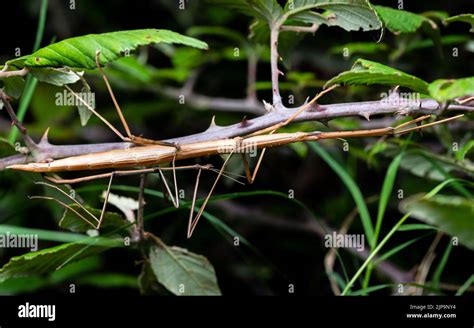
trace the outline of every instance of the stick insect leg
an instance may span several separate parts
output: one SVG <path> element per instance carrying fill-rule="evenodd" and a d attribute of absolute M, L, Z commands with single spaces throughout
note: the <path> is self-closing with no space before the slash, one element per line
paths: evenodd
<path fill-rule="evenodd" d="M 89 104 L 72 90 L 68 85 L 64 85 L 65 87 L 72 95 L 95 115 L 104 123 L 121 139 L 126 142 L 127 142 L 131 141 L 129 140 L 109 122 L 101 115 Z"/>
<path fill-rule="evenodd" d="M 112 182 L 114 177 L 114 173 L 112 173 L 110 177 L 109 183 L 107 189 L 104 199 L 104 203 L 102 209 L 98 224 L 97 225 L 96 229 L 99 230 L 103 220 L 105 214 L 106 206 L 107 206 L 111 188 Z"/>
<path fill-rule="evenodd" d="M 54 183 L 61 184 L 73 184 L 83 182 L 91 181 L 105 178 L 109 178 L 113 175 L 117 176 L 127 176 L 159 172 L 160 170 L 165 171 L 169 170 L 173 170 L 173 168 L 163 167 L 165 168 L 156 167 L 151 168 L 132 170 L 120 170 L 106 173 L 87 176 L 78 178 L 68 179 L 60 179 L 48 176 L 44 176 L 45 179 Z M 210 170 L 214 170 L 211 164 L 204 165 L 194 164 L 196 165 L 179 166 L 174 168 L 174 170 L 197 169 Z"/>
<path fill-rule="evenodd" d="M 85 214 L 98 223 L 100 221 L 85 207 L 73 197 L 60 188 L 54 185 L 39 181 L 34 183 L 37 184 L 42 185 L 56 190 L 72 201 L 83 210 Z M 66 209 L 71 211 L 77 215 L 78 217 L 91 226 L 95 228 L 97 226 L 83 215 L 69 205 L 55 198 L 46 196 L 31 196 L 30 199 L 43 199 L 50 200 L 54 201 Z M 62 219 L 59 224 L 61 225 Z"/>
<path fill-rule="evenodd" d="M 455 116 L 432 122 L 400 130 L 400 128 L 405 127 L 410 124 L 417 123 L 423 119 L 427 118 L 426 116 L 420 117 L 395 127 L 389 127 L 376 129 L 364 130 L 342 131 L 331 132 L 327 132 L 314 134 L 314 138 L 308 139 L 307 140 L 333 139 L 336 138 L 349 138 L 368 137 L 372 137 L 390 135 L 396 135 L 405 134 L 412 131 L 421 130 L 428 127 L 440 124 L 457 119 L 465 115 L 461 114 L 456 116 Z"/>
<path fill-rule="evenodd" d="M 253 173 L 250 172 L 250 167 L 247 159 L 245 154 L 243 152 L 242 155 L 242 159 L 245 171 L 245 173 L 248 183 L 252 185 L 256 178 L 256 177 L 264 157 L 267 148 L 263 148 L 260 154 L 255 167 Z"/>
<path fill-rule="evenodd" d="M 213 192 L 228 163 L 234 152 L 233 150 L 224 162 L 211 188 L 209 192 L 199 210 L 194 219 L 192 219 L 194 210 L 194 206 L 191 207 L 190 211 L 191 211 L 189 219 L 188 226 L 187 238 L 191 237 L 198 223 Z M 200 174 L 199 173 L 196 180 L 196 184 L 193 197 L 193 205 L 195 201 Z"/>
<path fill-rule="evenodd" d="M 317 100 L 337 87 L 339 85 L 334 85 L 329 88 L 324 90 L 319 93 L 309 102 L 304 105 L 290 117 L 286 121 L 274 125 L 259 131 L 253 133 L 249 135 L 249 137 L 259 135 L 266 133 L 273 134 L 279 129 L 291 123 L 298 116 L 313 105 Z M 261 153 L 259 157 L 255 168 L 253 174 L 251 174 L 248 162 L 244 154 L 242 155 L 243 160 L 243 164 L 245 169 L 246 176 L 249 183 L 252 184 L 255 180 L 264 157 L 267 148 L 263 148 Z"/>
<path fill-rule="evenodd" d="M 135 143 L 136 144 L 151 144 L 169 146 L 177 148 L 177 145 L 171 143 L 149 139 L 144 138 L 133 135 L 120 107 L 107 77 L 100 64 L 100 50 L 96 50 L 96 64 L 108 91 L 118 115 L 121 122 L 126 132 L 127 137 L 123 137 L 122 140 Z"/>
<path fill-rule="evenodd" d="M 174 197 L 173 194 L 162 171 L 163 169 L 158 167 L 158 171 L 168 194 L 175 208 L 179 208 L 179 202 L 178 191 L 176 173 L 176 168 L 175 163 L 176 155 L 173 159 L 172 164 L 173 177 L 174 183 L 175 193 Z"/>
<path fill-rule="evenodd" d="M 199 170 L 196 179 L 196 181 L 193 195 L 188 222 L 187 236 L 189 237 L 192 233 L 193 229 L 193 217 L 196 199 L 199 183 L 200 180 L 201 170 Z"/>

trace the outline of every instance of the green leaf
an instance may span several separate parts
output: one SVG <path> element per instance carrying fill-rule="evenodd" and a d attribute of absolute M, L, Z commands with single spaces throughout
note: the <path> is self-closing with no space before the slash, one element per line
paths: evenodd
<path fill-rule="evenodd" d="M 18 67 L 66 67 L 78 69 L 92 69 L 96 68 L 96 63 L 95 59 L 97 50 L 101 50 L 100 64 L 104 65 L 128 54 L 140 46 L 148 45 L 157 43 L 176 44 L 181 44 L 202 49 L 208 49 L 207 44 L 196 39 L 184 36 L 178 33 L 167 30 L 149 29 L 143 29 L 141 30 L 134 30 L 114 32 L 99 34 L 91 34 L 67 39 L 42 48 L 30 55 L 9 61 L 7 64 Z"/>
<path fill-rule="evenodd" d="M 278 19 L 282 13 L 282 9 L 276 0 L 209 0 L 209 2 L 215 5 L 226 7 L 230 9 L 236 10 L 246 15 L 254 17 L 260 20 L 269 22 Z"/>
<path fill-rule="evenodd" d="M 461 163 L 459 163 L 448 157 L 431 153 L 422 149 L 410 149 L 405 155 L 403 160 L 400 165 L 403 169 L 408 171 L 412 174 L 419 177 L 430 179 L 436 181 L 441 181 L 445 180 L 446 176 L 443 172 L 447 174 L 460 173 L 465 174 L 471 177 L 474 177 L 474 166 L 470 161 L 466 160 Z M 399 151 L 399 147 L 391 147 L 387 150 L 386 155 L 394 155 Z"/>
<path fill-rule="evenodd" d="M 15 295 L 23 293 L 30 293 L 49 287 L 57 286 L 57 285 L 66 281 L 71 281 L 77 276 L 82 275 L 91 271 L 100 269 L 101 263 L 98 256 L 90 256 L 86 258 L 72 263 L 67 266 L 62 268 L 61 270 L 55 271 L 52 274 L 43 276 L 33 276 L 10 278 L 0 283 L 0 295 Z"/>
<path fill-rule="evenodd" d="M 330 48 L 330 54 L 343 54 L 346 50 L 351 56 L 355 54 L 372 55 L 389 50 L 388 45 L 384 43 L 364 42 L 356 42 L 352 43 L 348 43 L 343 45 Z"/>
<path fill-rule="evenodd" d="M 474 200 L 458 196 L 452 196 L 436 195 L 426 199 L 425 195 L 418 194 L 405 200 L 400 203 L 400 210 L 405 213 L 411 213 L 411 216 L 426 223 L 439 227 L 440 230 L 454 237 L 457 237 L 460 243 L 474 251 Z"/>
<path fill-rule="evenodd" d="M 0 282 L 0 295 L 4 296 L 5 295 L 17 295 L 23 293 L 31 293 L 43 288 L 48 287 L 49 283 L 45 278 L 37 276 L 30 277 L 25 277 L 11 278 L 4 281 Z"/>
<path fill-rule="evenodd" d="M 82 259 L 91 255 L 100 253 L 108 249 L 108 247 L 102 246 L 93 246 L 74 243 L 68 243 L 64 244 L 38 251 L 29 253 L 11 258 L 0 270 L 0 282 L 13 277 L 22 277 L 32 275 L 40 275 L 56 271 L 68 263 Z"/>
<path fill-rule="evenodd" d="M 183 49 L 177 49 L 173 54 L 171 60 L 175 68 L 187 70 L 191 70 L 199 66 L 206 61 L 207 56 L 203 56 L 202 51 L 195 49 L 181 48 Z"/>
<path fill-rule="evenodd" d="M 427 11 L 420 14 L 431 19 L 441 21 L 449 17 L 449 13 L 445 11 L 431 10 L 432 11 Z"/>
<path fill-rule="evenodd" d="M 0 157 L 5 157 L 17 154 L 19 153 L 16 151 L 14 146 L 5 139 L 1 137 L 0 138 Z M 0 227 L 2 226 L 1 224 Z"/>
<path fill-rule="evenodd" d="M 401 226 L 398 231 L 410 231 L 427 230 L 437 230 L 437 228 L 430 225 L 424 224 L 405 224 Z"/>
<path fill-rule="evenodd" d="M 474 33 L 474 14 L 460 14 L 462 15 L 458 15 L 450 17 L 444 20 L 443 23 L 447 25 L 453 22 L 464 22 L 470 24 L 471 26 L 470 32 L 473 33 Z"/>
<path fill-rule="evenodd" d="M 428 26 L 431 30 L 438 30 L 436 23 L 427 17 L 403 10 L 382 6 L 373 6 L 381 18 L 384 23 L 385 27 L 391 32 L 396 34 L 405 33 L 414 33 L 424 25 Z"/>
<path fill-rule="evenodd" d="M 136 276 L 132 275 L 125 274 L 119 273 L 98 273 L 96 274 L 91 274 L 81 277 L 77 282 L 78 284 L 92 286 L 96 288 L 131 288 L 136 289 L 138 288 L 138 284 Z"/>
<path fill-rule="evenodd" d="M 341 0 L 334 2 L 326 0 L 295 0 L 287 3 L 285 7 L 285 13 L 290 19 L 301 23 L 334 26 L 338 26 L 348 31 L 361 31 L 377 30 L 382 28 L 382 24 L 375 11 L 367 0 Z M 311 11 L 315 9 L 324 11 L 322 13 Z"/>
<path fill-rule="evenodd" d="M 326 83 L 325 88 L 326 88 L 334 84 L 342 83 L 348 85 L 367 85 L 378 84 L 392 86 L 399 85 L 419 92 L 423 94 L 428 94 L 428 83 L 421 79 L 385 65 L 375 62 L 362 59 L 358 59 L 354 64 L 350 71 L 344 72 L 333 78 Z"/>
<path fill-rule="evenodd" d="M 455 156 L 456 160 L 461 161 L 465 161 L 465 158 L 468 152 L 474 148 L 474 140 L 470 140 L 459 149 L 460 150 L 456 152 Z"/>
<path fill-rule="evenodd" d="M 440 79 L 433 82 L 428 85 L 429 94 L 435 99 L 440 102 L 451 100 L 456 98 L 468 95 L 474 95 L 474 77 L 469 77 L 467 78 L 446 80 Z"/>
<path fill-rule="evenodd" d="M 10 76 L 12 77 L 4 78 L 0 79 L 2 81 L 3 81 L 4 86 L 4 90 L 6 94 L 16 99 L 17 99 L 21 96 L 25 83 L 24 79 L 22 77 L 16 76 Z"/>
<path fill-rule="evenodd" d="M 150 83 L 158 70 L 152 66 L 144 64 L 138 60 L 136 56 L 128 56 L 119 59 L 113 63 L 111 65 L 108 69 L 108 75 L 116 79 L 123 80 L 128 85 L 132 83 L 141 85 Z"/>
<path fill-rule="evenodd" d="M 80 232 L 84 233 L 94 228 L 89 224 L 82 219 L 75 213 L 72 211 L 67 209 L 64 213 L 60 221 L 59 220 L 59 225 L 61 228 L 70 230 L 74 232 Z M 125 227 L 129 225 L 119 214 L 111 212 L 105 212 L 102 224 L 100 229 L 102 233 L 113 231 Z M 77 204 L 70 204 L 69 206 L 74 210 L 91 222 L 96 223 L 86 211 Z M 100 218 L 101 210 L 92 208 L 88 206 L 85 206 L 86 209 L 97 218 Z"/>
<path fill-rule="evenodd" d="M 78 104 L 77 108 L 78 110 L 79 115 L 81 124 L 82 127 L 86 126 L 93 113 L 92 112 L 88 107 L 83 104 Z M 94 104 L 90 104 L 90 106 L 94 109 L 95 109 L 95 105 Z"/>
<path fill-rule="evenodd" d="M 40 81 L 43 82 L 59 86 L 62 86 L 66 84 L 71 84 L 76 82 L 80 80 L 80 76 L 84 73 L 82 72 L 74 72 L 67 68 L 32 68 L 30 71 L 31 74 Z"/>
<path fill-rule="evenodd" d="M 465 43 L 469 41 L 469 36 L 463 35 L 447 35 L 439 38 L 439 44 L 442 46 L 447 46 L 460 45 Z M 414 40 L 409 43 L 404 50 L 406 54 L 407 53 L 414 50 L 429 48 L 435 46 L 435 44 L 432 39 L 422 39 L 420 40 Z"/>
<path fill-rule="evenodd" d="M 204 256 L 193 253 L 185 249 L 174 246 L 169 247 L 163 243 L 160 239 L 156 238 L 156 244 L 151 248 L 149 253 L 152 269 L 158 282 L 164 286 L 171 292 L 176 295 L 219 295 L 221 294 L 213 266 Z"/>
<path fill-rule="evenodd" d="M 141 271 L 138 277 L 138 281 L 137 281 L 140 292 L 140 294 L 145 295 L 151 295 L 155 294 L 162 295 L 174 295 L 168 291 L 165 287 L 158 282 L 155 276 L 150 263 L 145 260 L 142 265 Z"/>

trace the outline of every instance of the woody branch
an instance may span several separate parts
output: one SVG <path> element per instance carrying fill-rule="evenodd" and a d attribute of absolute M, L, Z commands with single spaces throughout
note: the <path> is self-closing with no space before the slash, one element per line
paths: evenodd
<path fill-rule="evenodd" d="M 182 89 L 164 89 L 163 93 L 171 97 L 179 97 L 183 91 L 194 106 L 203 107 L 208 107 L 219 110 L 259 113 L 264 115 L 227 126 L 218 126 L 213 121 L 208 129 L 200 133 L 163 140 L 178 145 L 244 136 L 287 121 L 300 111 L 305 104 L 296 108 L 288 108 L 283 105 L 279 87 L 279 75 L 283 74 L 278 67 L 280 57 L 278 53 L 278 40 L 280 31 L 285 30 L 300 32 L 315 32 L 315 27 L 306 28 L 294 27 L 283 25 L 287 17 L 283 17 L 270 24 L 271 75 L 272 79 L 272 105 L 261 106 L 255 99 L 255 93 L 250 90 L 255 84 L 255 76 L 256 64 L 254 59 L 249 60 L 247 97 L 243 99 L 234 99 L 207 97 L 193 93 L 193 86 L 196 76 Z M 369 120 L 371 116 L 387 114 L 396 115 L 412 115 L 429 114 L 438 115 L 444 112 L 457 111 L 474 112 L 474 101 L 465 102 L 461 105 L 456 103 L 443 107 L 436 101 L 432 99 L 422 99 L 416 102 L 412 101 L 405 103 L 401 106 L 396 92 L 389 100 L 331 104 L 326 105 L 312 104 L 294 118 L 293 122 L 318 121 L 326 123 L 334 118 L 358 116 Z M 12 121 L 19 128 L 30 151 L 30 154 L 19 154 L 0 159 L 0 171 L 11 165 L 50 160 L 118 149 L 126 149 L 137 146 L 132 143 L 126 142 L 73 145 L 54 145 L 49 143 L 46 133 L 39 143 L 35 144 L 26 133 L 26 129 L 15 121 L 9 110 Z M 10 108 L 9 99 L 5 98 L 4 100 Z"/>
<path fill-rule="evenodd" d="M 358 116 L 367 119 L 374 115 L 412 115 L 427 114 L 440 115 L 443 111 L 448 112 L 461 111 L 474 113 L 474 105 L 465 105 L 451 104 L 444 109 L 434 99 L 423 99 L 418 102 L 401 107 L 394 102 L 386 101 L 374 101 L 319 105 L 308 109 L 295 118 L 294 122 L 315 121 L 321 121 L 326 122 L 334 118 Z M 212 125 L 209 129 L 200 133 L 165 140 L 163 141 L 175 143 L 179 145 L 205 141 L 209 141 L 248 135 L 252 133 L 285 121 L 298 111 L 298 108 L 281 111 L 272 111 L 262 116 L 227 126 Z M 61 158 L 118 149 L 126 149 L 136 146 L 128 142 L 70 145 L 54 145 L 49 143 L 45 137 L 42 141 L 36 144 L 35 154 L 19 154 L 0 159 L 0 171 L 10 165 Z"/>

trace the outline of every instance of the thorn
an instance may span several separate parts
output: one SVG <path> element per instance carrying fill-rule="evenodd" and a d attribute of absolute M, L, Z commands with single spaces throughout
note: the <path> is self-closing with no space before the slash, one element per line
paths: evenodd
<path fill-rule="evenodd" d="M 239 127 L 242 128 L 249 126 L 251 123 L 250 124 L 247 118 L 247 116 L 244 116 L 241 122 Z"/>
<path fill-rule="evenodd" d="M 217 126 L 215 122 L 215 116 L 214 114 L 211 120 L 210 127 Z"/>
<path fill-rule="evenodd" d="M 206 132 L 212 131 L 220 127 L 215 123 L 215 115 L 214 115 L 211 120 L 211 122 L 209 126 L 206 131 L 208 131 Z"/>
<path fill-rule="evenodd" d="M 41 138 L 39 144 L 49 144 L 48 136 L 50 128 L 48 127 Z"/>
<path fill-rule="evenodd" d="M 278 74 L 282 75 L 283 77 L 285 75 L 284 72 L 283 72 L 280 70 L 278 70 Z"/>
<path fill-rule="evenodd" d="M 264 100 L 262 100 L 262 101 L 264 105 L 264 109 L 265 109 L 267 113 L 269 113 L 275 110 L 275 109 L 272 104 L 268 103 Z"/>
<path fill-rule="evenodd" d="M 370 113 L 366 112 L 368 113 L 361 113 L 360 115 L 366 119 L 368 121 L 370 121 Z"/>
<path fill-rule="evenodd" d="M 327 119 L 321 119 L 318 121 L 326 127 L 329 128 L 329 120 Z"/>

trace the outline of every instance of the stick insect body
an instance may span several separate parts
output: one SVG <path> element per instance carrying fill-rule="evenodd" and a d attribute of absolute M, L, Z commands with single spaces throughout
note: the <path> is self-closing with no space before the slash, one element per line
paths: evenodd
<path fill-rule="evenodd" d="M 247 136 L 177 145 L 164 142 L 137 137 L 132 135 L 105 74 L 99 63 L 100 51 L 96 52 L 96 62 L 128 137 L 123 135 L 88 104 L 68 87 L 65 87 L 124 141 L 131 142 L 137 146 L 128 149 L 103 152 L 65 158 L 43 163 L 33 163 L 9 166 L 10 169 L 44 173 L 71 171 L 85 171 L 105 169 L 130 169 L 72 179 L 45 178 L 55 183 L 75 183 L 104 178 L 110 178 L 100 218 L 93 227 L 99 229 L 102 222 L 111 188 L 113 177 L 140 174 L 159 173 L 174 206 L 179 207 L 178 191 L 175 171 L 185 169 L 198 169 L 188 226 L 188 238 L 191 236 L 204 210 L 219 179 L 223 176 L 233 179 L 224 171 L 232 155 L 238 153 L 242 155 L 246 176 L 249 183 L 253 183 L 265 152 L 266 148 L 284 145 L 295 142 L 314 141 L 325 139 L 380 136 L 402 134 L 459 118 L 461 115 L 413 127 L 407 126 L 423 121 L 431 116 L 425 115 L 395 127 L 366 130 L 326 132 L 318 132 L 274 133 L 280 128 L 289 124 L 301 113 L 315 103 L 322 96 L 337 86 L 333 86 L 321 92 L 286 121 L 253 133 Z M 200 175 L 202 170 L 210 170 L 217 173 L 217 177 L 196 216 L 193 218 L 194 208 Z M 174 161 L 219 154 L 229 154 L 220 170 L 214 169 L 209 165 L 192 165 L 176 167 Z M 245 154 L 257 149 L 263 149 L 252 174 Z M 171 191 L 163 174 L 164 170 L 172 170 L 174 183 L 175 196 Z M 173 167 L 160 167 L 159 164 L 171 163 Z"/>

